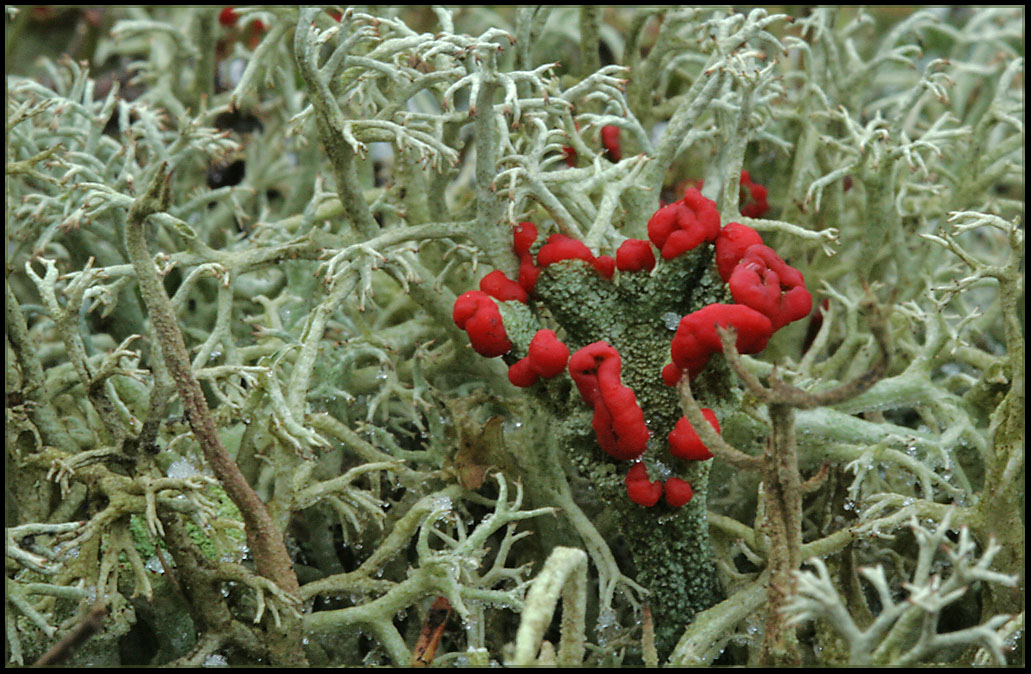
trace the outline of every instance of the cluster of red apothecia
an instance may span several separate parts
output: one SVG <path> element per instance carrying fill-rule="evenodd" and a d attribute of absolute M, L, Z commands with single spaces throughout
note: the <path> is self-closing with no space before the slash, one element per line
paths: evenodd
<path fill-rule="evenodd" d="M 657 265 L 654 249 L 667 261 L 707 243 L 714 245 L 716 269 L 730 291 L 734 304 L 710 304 L 681 318 L 671 344 L 671 361 L 662 371 L 663 382 L 673 387 L 685 373 L 695 378 L 705 367 L 712 354 L 723 350 L 716 326 L 735 328 L 737 351 L 751 355 L 763 350 L 774 331 L 811 313 L 812 300 L 801 273 L 779 257 L 752 228 L 734 221 L 722 227 L 716 205 L 694 188 L 688 188 L 680 201 L 662 207 L 648 220 L 648 240 L 627 239 L 618 248 L 614 259 L 607 255 L 595 256 L 585 244 L 562 234 L 552 234 L 533 255 L 531 249 L 539 237 L 536 225 L 524 221 L 513 232 L 513 248 L 521 264 L 515 281 L 499 271 L 490 272 L 481 281 L 480 290 L 466 292 L 454 302 L 453 321 L 468 334 L 474 350 L 486 357 L 499 357 L 512 350 L 497 302 L 530 302 L 541 268 L 566 260 L 583 260 L 603 277 L 610 280 L 615 273 L 647 273 Z M 509 379 L 515 386 L 531 387 L 541 379 L 556 377 L 567 369 L 583 400 L 594 409 L 592 424 L 599 445 L 612 459 L 636 462 L 625 475 L 628 498 L 643 506 L 653 506 L 664 496 L 668 506 L 681 507 L 692 499 L 691 485 L 678 477 L 652 482 L 641 459 L 651 435 L 633 390 L 622 383 L 620 353 L 606 341 L 593 342 L 572 353 L 552 330 L 542 329 L 533 336 L 526 356 L 509 365 Z M 667 436 L 670 453 L 680 459 L 700 462 L 713 456 L 684 416 Z M 762 203 L 762 211 L 750 209 L 757 217 L 766 209 L 764 189 L 742 173 L 743 197 L 751 197 L 747 207 Z M 721 429 L 713 411 L 705 408 L 702 413 L 717 432 Z"/>
<path fill-rule="evenodd" d="M 249 49 L 254 49 L 261 40 L 262 36 L 267 30 L 266 25 L 260 20 L 255 20 L 249 24 L 246 37 Z M 224 6 L 220 11 L 218 17 L 219 24 L 228 29 L 234 28 L 239 20 L 239 15 L 236 10 L 235 6 Z M 326 10 L 329 15 L 337 22 L 341 22 L 343 14 L 337 10 Z"/>
<path fill-rule="evenodd" d="M 653 248 L 667 261 L 706 243 L 714 245 L 717 271 L 730 290 L 734 304 L 711 304 L 682 317 L 671 344 L 671 361 L 662 371 L 663 382 L 673 387 L 685 373 L 693 378 L 703 370 L 712 354 L 723 350 L 716 326 L 735 328 L 737 351 L 747 354 L 760 353 L 776 330 L 811 313 L 812 300 L 801 273 L 782 260 L 751 227 L 734 222 L 722 227 L 715 204 L 691 187 L 680 201 L 659 208 L 647 225 L 649 240 L 627 239 L 618 248 L 614 259 L 606 255 L 595 256 L 584 243 L 561 234 L 552 234 L 534 255 L 530 250 L 539 237 L 536 225 L 524 221 L 513 232 L 513 248 L 521 263 L 516 281 L 495 270 L 481 280 L 480 290 L 467 292 L 455 300 L 453 321 L 468 333 L 473 349 L 485 357 L 499 357 L 512 350 L 497 302 L 529 302 L 541 268 L 565 260 L 583 260 L 608 280 L 616 273 L 649 273 L 657 263 Z M 625 477 L 629 500 L 644 506 L 654 506 L 664 495 L 667 505 L 677 508 L 689 502 L 693 495 L 690 483 L 676 477 L 651 482 L 641 459 L 651 435 L 633 390 L 621 382 L 621 354 L 605 340 L 589 344 L 572 353 L 551 329 L 540 329 L 532 339 L 526 356 L 509 365 L 509 381 L 520 388 L 534 386 L 540 379 L 556 377 L 567 369 L 583 400 L 594 409 L 592 424 L 599 445 L 612 459 L 635 462 Z M 713 456 L 684 416 L 666 437 L 671 455 L 689 461 L 704 461 Z M 742 172 L 743 198 L 751 197 L 750 207 L 761 201 L 763 209 L 749 211 L 757 216 L 766 210 L 764 187 L 755 184 Z M 718 433 L 721 426 L 710 408 L 702 413 Z"/>
<path fill-rule="evenodd" d="M 612 125 L 604 125 L 600 132 L 600 140 L 606 156 L 611 162 L 619 162 L 622 157 L 620 138 L 620 127 Z M 571 146 L 567 146 L 562 149 L 563 158 L 566 164 L 570 167 L 575 167 L 577 164 L 577 154 L 575 149 Z"/>
<path fill-rule="evenodd" d="M 234 6 L 226 6 L 219 12 L 218 19 L 219 24 L 228 30 L 232 31 L 232 39 L 240 39 L 245 41 L 249 49 L 255 49 L 260 42 L 267 29 L 266 25 L 260 20 L 255 20 L 250 22 L 242 34 L 238 34 L 235 27 L 239 20 L 239 16 Z M 223 52 L 228 53 L 228 46 L 223 44 Z"/>

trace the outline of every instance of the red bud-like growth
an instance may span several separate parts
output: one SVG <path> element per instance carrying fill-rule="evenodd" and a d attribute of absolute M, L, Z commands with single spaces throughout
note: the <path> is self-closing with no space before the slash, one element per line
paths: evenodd
<path fill-rule="evenodd" d="M 536 283 L 539 272 L 530 249 L 538 237 L 538 230 L 532 222 L 521 222 L 513 231 L 513 249 L 520 261 L 518 280 L 520 286 L 528 293 L 532 293 Z"/>
<path fill-rule="evenodd" d="M 744 305 L 712 304 L 683 317 L 674 336 L 671 346 L 671 354 L 676 367 L 694 377 L 705 367 L 711 354 L 722 351 L 722 343 L 716 331 L 716 326 L 736 328 L 736 347 L 739 352 L 747 354 L 756 353 L 764 349 L 773 331 L 771 320 L 759 312 Z M 668 385 L 673 377 L 664 373 L 664 379 Z"/>
<path fill-rule="evenodd" d="M 569 361 L 569 371 L 583 399 L 594 408 L 593 427 L 600 446 L 607 453 L 615 459 L 630 460 L 637 458 L 646 450 L 649 433 L 643 414 L 632 389 L 621 384 L 621 360 L 618 351 L 605 342 L 601 341 L 586 346 L 574 353 Z"/>
<path fill-rule="evenodd" d="M 650 271 L 656 266 L 656 259 L 649 241 L 638 239 L 628 239 L 619 246 L 616 253 L 616 269 L 629 272 L 643 270 Z"/>
<path fill-rule="evenodd" d="M 668 505 L 675 508 L 685 505 L 693 498 L 693 489 L 689 483 L 677 477 L 671 477 L 666 480 L 664 487 L 665 495 L 665 500 Z"/>
<path fill-rule="evenodd" d="M 637 462 L 628 470 L 625 480 L 628 498 L 633 502 L 644 507 L 651 507 L 657 504 L 663 493 L 663 487 L 660 481 L 649 481 L 647 470 L 643 463 Z"/>
<path fill-rule="evenodd" d="M 613 277 L 616 266 L 616 260 L 608 255 L 601 255 L 594 258 L 591 262 L 592 265 L 603 278 L 610 279 Z"/>
<path fill-rule="evenodd" d="M 735 268 L 750 246 L 763 243 L 761 236 L 754 229 L 740 223 L 732 222 L 723 227 L 720 231 L 715 241 L 715 258 L 718 271 L 724 282 L 728 281 Z"/>
<path fill-rule="evenodd" d="M 507 337 L 499 310 L 493 299 L 483 291 L 469 291 L 457 298 L 453 308 L 453 319 L 457 326 L 467 332 L 474 350 L 485 357 L 494 357 L 502 355 L 511 350 L 512 346 Z"/>
<path fill-rule="evenodd" d="M 499 270 L 495 270 L 486 275 L 480 282 L 480 290 L 500 301 L 510 301 L 514 300 L 519 302 L 526 303 L 528 299 L 527 291 L 518 283 L 508 278 L 504 273 Z"/>
<path fill-rule="evenodd" d="M 752 182 L 748 171 L 743 170 L 740 175 L 740 212 L 743 216 L 753 218 L 761 218 L 769 209 L 767 198 L 767 189 L 762 185 Z"/>
<path fill-rule="evenodd" d="M 531 361 L 535 370 L 543 377 L 552 378 L 564 371 L 569 357 L 569 349 L 564 343 L 560 341 L 554 331 L 548 329 L 544 329 L 537 332 L 530 342 L 528 350 L 528 357 Z"/>
<path fill-rule="evenodd" d="M 689 188 L 681 200 L 659 209 L 650 219 L 647 227 L 649 238 L 665 259 L 671 259 L 696 247 L 705 241 L 713 241 L 720 232 L 720 218 L 715 203 L 705 197 L 696 188 Z"/>
<path fill-rule="evenodd" d="M 594 255 L 586 245 L 582 242 L 562 234 L 557 233 L 551 235 L 537 253 L 537 263 L 540 268 L 566 259 L 581 259 L 591 263 L 594 259 Z"/>
<path fill-rule="evenodd" d="M 668 435 L 668 440 L 670 447 L 670 453 L 674 456 L 681 459 L 698 461 L 712 458 L 712 453 L 704 444 L 691 424 L 686 417 L 681 417 L 673 430 Z M 702 408 L 702 414 L 718 434 L 721 430 L 714 412 L 710 409 Z"/>
<path fill-rule="evenodd" d="M 609 160 L 615 163 L 620 161 L 622 156 L 620 142 L 620 127 L 613 125 L 607 125 L 602 127 L 600 134 L 602 144 L 606 151 Z"/>
<path fill-rule="evenodd" d="M 769 318 L 775 331 L 791 322 L 807 316 L 812 308 L 812 298 L 805 286 L 803 274 L 785 262 L 768 246 L 758 244 L 749 247 L 729 278 L 728 284 L 735 302 L 753 308 Z"/>
<path fill-rule="evenodd" d="M 548 378 L 555 377 L 563 371 L 569 358 L 569 348 L 559 340 L 556 334 L 551 330 L 544 329 L 537 332 L 529 344 L 528 355 L 511 366 L 508 373 L 509 381 L 518 387 L 529 387 L 536 383 L 541 377 Z"/>

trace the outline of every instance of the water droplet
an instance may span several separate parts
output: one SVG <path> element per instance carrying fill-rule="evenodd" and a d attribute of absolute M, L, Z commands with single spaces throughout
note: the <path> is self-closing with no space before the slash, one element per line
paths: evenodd
<path fill-rule="evenodd" d="M 203 663 L 203 666 L 208 667 L 228 667 L 228 661 L 224 655 L 215 653 L 206 657 Z"/>
<path fill-rule="evenodd" d="M 188 461 L 184 458 L 180 458 L 171 464 L 166 471 L 167 478 L 187 478 L 200 475 L 200 471 Z"/>

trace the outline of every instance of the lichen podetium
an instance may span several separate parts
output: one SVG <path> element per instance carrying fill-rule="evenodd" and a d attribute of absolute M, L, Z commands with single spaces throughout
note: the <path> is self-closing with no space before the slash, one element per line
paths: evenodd
<path fill-rule="evenodd" d="M 667 655 L 678 636 L 697 614 L 722 598 L 708 532 L 707 510 L 708 462 L 674 457 L 665 441 L 682 417 L 675 385 L 680 370 L 669 363 L 674 322 L 680 321 L 677 336 L 695 325 L 686 318 L 714 314 L 701 322 L 703 332 L 715 334 L 705 321 L 716 321 L 732 307 L 753 313 L 767 325 L 757 344 L 765 345 L 772 331 L 771 321 L 746 306 L 722 304 L 733 294 L 724 288 L 713 255 L 720 244 L 721 223 L 714 204 L 692 188 L 683 199 L 656 212 L 647 225 L 651 240 L 620 248 L 616 261 L 596 257 L 583 243 L 559 234 L 537 243 L 537 227 L 524 221 L 513 232 L 513 251 L 521 259 L 518 283 L 495 270 L 481 280 L 482 291 L 469 292 L 455 301 L 455 322 L 469 334 L 474 349 L 483 356 L 505 358 L 512 383 L 530 390 L 552 420 L 546 425 L 560 429 L 558 446 L 593 492 L 590 496 L 612 507 L 615 526 L 629 550 L 631 573 L 648 590 L 658 652 Z M 710 360 L 705 338 L 687 339 L 693 346 L 690 373 L 704 401 L 726 414 L 735 410 L 735 387 L 725 368 Z M 574 348 L 568 371 L 580 395 L 573 395 L 568 379 L 555 377 L 562 369 L 552 367 L 543 379 L 523 373 L 536 365 L 531 345 L 542 336 L 563 346 L 562 359 Z M 795 272 L 788 293 L 802 292 L 809 301 L 801 275 L 778 259 L 780 275 Z M 594 406 L 593 435 L 577 425 L 584 402 Z M 751 264 L 744 249 L 724 258 L 728 269 Z M 770 251 L 755 232 L 752 250 Z M 650 243 L 663 255 L 658 265 L 647 250 Z M 808 315 L 808 306 L 801 312 L 779 321 L 783 324 Z M 767 289 L 779 298 L 783 286 L 773 282 Z M 626 461 L 643 461 L 635 467 L 627 474 Z M 682 234 L 680 247 L 671 247 L 676 233 Z M 776 300 L 766 308 L 779 313 L 781 305 Z M 550 327 L 561 330 L 567 349 Z M 736 224 L 727 230 L 736 234 L 743 225 Z M 676 346 L 672 350 L 675 363 L 680 363 Z"/>
<path fill-rule="evenodd" d="M 663 472 L 684 477 L 694 488 L 694 499 L 681 509 L 661 505 L 646 509 L 628 500 L 624 483 L 625 464 L 615 471 L 607 464 L 615 463 L 601 451 L 589 429 L 563 427 L 570 459 L 597 490 L 595 498 L 602 499 L 616 510 L 617 525 L 630 550 L 638 581 L 651 591 L 648 600 L 654 613 L 660 652 L 667 652 L 682 629 L 697 613 L 721 599 L 710 546 L 706 516 L 706 494 L 709 468 L 707 462 L 685 462 L 675 459 L 665 449 L 665 439 L 681 415 L 676 390 L 663 383 L 660 372 L 669 358 L 669 345 L 673 334 L 664 318 L 668 313 L 685 314 L 697 306 L 714 302 L 719 290 L 701 281 L 710 258 L 702 251 L 662 264 L 656 276 L 622 274 L 617 285 L 604 279 L 582 261 L 570 261 L 546 267 L 538 280 L 537 292 L 567 333 L 572 348 L 604 339 L 622 354 L 622 380 L 635 392 L 652 435 L 644 461 L 655 462 L 653 479 Z M 712 371 L 700 385 L 712 393 L 730 389 L 724 374 Z M 572 396 L 563 414 L 582 419 L 583 402 Z M 708 400 L 714 406 L 731 406 L 730 395 Z"/>

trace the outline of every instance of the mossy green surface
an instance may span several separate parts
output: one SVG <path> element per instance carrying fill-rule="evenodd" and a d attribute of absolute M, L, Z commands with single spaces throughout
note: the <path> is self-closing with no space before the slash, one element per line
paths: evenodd
<path fill-rule="evenodd" d="M 543 268 L 535 289 L 535 303 L 555 320 L 569 340 L 571 350 L 600 340 L 609 343 L 621 354 L 621 382 L 633 390 L 652 436 L 642 458 L 656 480 L 679 476 L 693 485 L 693 501 L 681 508 L 671 508 L 663 502 L 647 509 L 628 500 L 624 479 L 630 463 L 612 460 L 600 449 L 590 429 L 570 430 L 563 447 L 580 473 L 614 514 L 615 526 L 629 548 L 634 577 L 651 592 L 648 599 L 656 625 L 656 637 L 660 654 L 668 653 L 679 634 L 697 613 L 715 604 L 722 596 L 709 539 L 706 510 L 709 462 L 682 461 L 669 454 L 666 437 L 682 414 L 676 389 L 663 383 L 660 370 L 670 360 L 670 343 L 680 317 L 724 297 L 725 288 L 712 282 L 712 245 L 707 243 L 674 260 L 660 260 L 654 272 L 616 272 L 612 279 L 603 279 L 593 267 L 580 260 L 559 262 Z M 717 391 L 722 383 L 724 396 L 706 396 L 705 401 L 730 413 L 735 399 L 727 372 L 714 365 L 706 370 L 704 391 Z M 585 407 L 576 395 L 570 404 Z"/>

